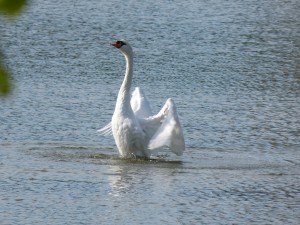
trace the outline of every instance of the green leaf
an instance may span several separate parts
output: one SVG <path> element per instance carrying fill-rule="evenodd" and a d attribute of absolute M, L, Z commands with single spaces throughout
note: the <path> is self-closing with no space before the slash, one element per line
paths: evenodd
<path fill-rule="evenodd" d="M 14 16 L 18 14 L 23 8 L 26 5 L 27 1 L 28 0 L 0 0 L 0 12 L 5 13 L 9 15 Z"/>
<path fill-rule="evenodd" d="M 0 96 L 2 95 L 6 95 L 10 93 L 11 89 L 11 86 L 8 72 L 6 71 L 4 67 L 1 63 L 0 61 Z"/>

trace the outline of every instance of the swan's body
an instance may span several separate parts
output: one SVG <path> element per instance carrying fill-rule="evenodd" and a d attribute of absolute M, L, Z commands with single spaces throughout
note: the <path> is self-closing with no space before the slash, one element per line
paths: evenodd
<path fill-rule="evenodd" d="M 115 108 L 111 123 L 100 130 L 104 135 L 112 132 L 118 149 L 121 156 L 126 157 L 136 156 L 145 157 L 149 157 L 151 154 L 151 150 L 165 146 L 167 146 L 176 154 L 181 156 L 185 148 L 183 133 L 177 114 L 175 105 L 172 99 L 168 99 L 161 111 L 157 114 L 153 115 L 148 101 L 142 90 L 138 88 L 135 89 L 131 97 L 130 92 L 133 68 L 133 52 L 131 46 L 125 41 L 117 41 L 116 43 L 112 44 L 122 52 L 126 60 L 126 71 L 124 79 L 119 91 Z"/>

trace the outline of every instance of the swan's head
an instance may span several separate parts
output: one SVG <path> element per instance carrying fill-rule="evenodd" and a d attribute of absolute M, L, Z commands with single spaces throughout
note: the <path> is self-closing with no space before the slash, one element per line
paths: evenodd
<path fill-rule="evenodd" d="M 115 41 L 117 42 L 110 44 L 113 46 L 119 49 L 123 54 L 128 55 L 132 55 L 132 48 L 127 41 L 123 40 L 118 40 L 120 41 Z"/>

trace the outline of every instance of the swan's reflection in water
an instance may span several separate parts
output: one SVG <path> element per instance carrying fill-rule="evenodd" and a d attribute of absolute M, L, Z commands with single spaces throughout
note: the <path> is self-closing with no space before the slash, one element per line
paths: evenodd
<path fill-rule="evenodd" d="M 177 198 L 185 191 L 177 187 L 185 182 L 183 178 L 185 175 L 182 163 L 178 161 L 176 162 L 163 162 L 136 164 L 122 164 L 110 166 L 107 177 L 110 188 L 108 195 L 108 200 L 113 207 L 117 214 L 121 224 L 143 224 L 143 220 L 140 219 L 146 217 L 154 224 L 180 224 L 181 219 L 187 214 L 186 203 Z"/>
<path fill-rule="evenodd" d="M 178 180 L 178 174 L 182 168 L 182 162 L 180 161 L 165 162 L 159 161 L 161 162 L 148 162 L 139 164 L 124 164 L 114 165 L 110 166 L 108 174 L 108 179 L 111 189 L 109 195 L 117 197 L 121 197 L 125 195 L 131 195 L 136 196 L 143 195 L 147 195 L 151 196 L 155 191 L 156 195 L 163 190 L 164 192 L 172 189 L 172 184 Z"/>
<path fill-rule="evenodd" d="M 119 197 L 122 195 L 127 193 L 131 190 L 132 190 L 134 185 L 132 176 L 129 172 L 129 169 L 125 167 L 116 166 L 112 166 L 110 169 L 110 172 L 108 178 L 111 189 L 112 190 L 108 193 L 111 195 L 115 197 Z"/>

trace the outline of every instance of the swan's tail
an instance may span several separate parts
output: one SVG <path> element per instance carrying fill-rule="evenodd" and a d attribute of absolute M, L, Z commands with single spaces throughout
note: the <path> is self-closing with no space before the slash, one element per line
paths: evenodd
<path fill-rule="evenodd" d="M 109 123 L 105 126 L 102 128 L 96 131 L 99 133 L 99 134 L 104 136 L 108 136 L 112 135 L 112 131 L 111 122 Z"/>

